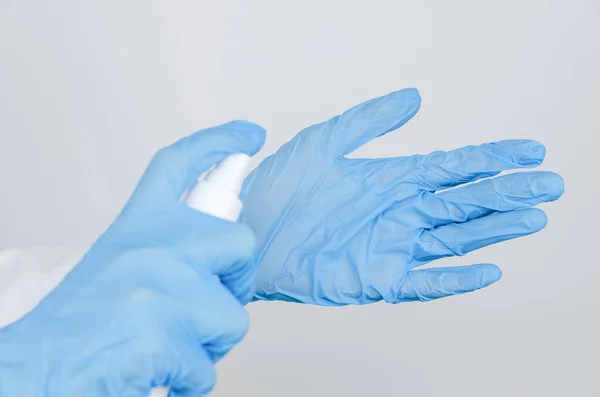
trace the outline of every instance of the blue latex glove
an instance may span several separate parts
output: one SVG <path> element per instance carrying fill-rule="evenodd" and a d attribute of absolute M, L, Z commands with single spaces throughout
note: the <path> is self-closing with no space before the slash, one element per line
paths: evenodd
<path fill-rule="evenodd" d="M 0 331 L 0 397 L 59 397 L 147 397 L 152 386 L 169 386 L 173 397 L 193 397 L 207 394 L 216 380 L 213 364 L 243 338 L 248 326 L 248 316 L 238 300 L 246 300 L 252 285 L 247 265 L 254 252 L 256 238 L 247 226 L 218 219 L 186 207 L 179 199 L 209 167 L 233 152 L 255 153 L 262 146 L 265 136 L 263 128 L 244 122 L 233 122 L 192 135 L 159 152 L 152 161 L 124 210 L 62 283 L 25 317 Z"/>
<path fill-rule="evenodd" d="M 500 268 L 490 264 L 447 268 L 417 269 L 422 265 L 439 258 L 464 254 L 491 244 L 537 232 L 546 225 L 546 216 L 541 210 L 528 208 L 537 204 L 557 199 L 563 192 L 563 181 L 558 175 L 548 172 L 529 172 L 513 174 L 451 190 L 447 189 L 495 175 L 506 170 L 536 167 L 543 161 L 545 150 L 541 144 L 528 140 L 511 140 L 410 157 L 372 159 L 351 159 L 344 157 L 374 138 L 400 127 L 416 114 L 420 106 L 420 98 L 416 89 L 407 89 L 365 102 L 324 123 L 308 127 L 260 164 L 246 181 L 242 197 L 245 203 L 241 219 L 254 229 L 259 244 L 258 269 L 255 299 L 292 301 L 325 305 L 363 304 L 384 300 L 391 303 L 418 300 L 428 300 L 471 291 L 490 285 L 501 277 Z"/>

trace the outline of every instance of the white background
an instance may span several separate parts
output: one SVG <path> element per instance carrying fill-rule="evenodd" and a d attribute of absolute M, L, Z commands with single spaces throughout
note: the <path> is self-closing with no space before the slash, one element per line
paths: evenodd
<path fill-rule="evenodd" d="M 543 167 L 560 173 L 566 180 L 566 193 L 560 201 L 543 207 L 551 218 L 548 227 L 537 235 L 497 245 L 439 265 L 496 262 L 505 272 L 499 284 L 475 293 L 429 303 L 328 308 L 269 302 L 250 305 L 252 328 L 245 341 L 218 366 L 219 381 L 214 396 L 600 396 L 598 262 L 598 135 L 600 131 L 600 3 L 596 1 L 441 1 L 276 1 L 34 1 L 0 0 L 0 248 L 45 244 L 87 243 L 107 227 L 125 202 L 154 151 L 188 133 L 235 118 L 247 118 L 267 127 L 268 141 L 256 160 L 273 152 L 303 127 L 326 119 L 361 101 L 409 86 L 419 88 L 424 101 L 420 112 L 410 124 L 360 149 L 360 156 L 396 156 L 511 138 L 533 138 L 547 144 L 548 155 Z"/>

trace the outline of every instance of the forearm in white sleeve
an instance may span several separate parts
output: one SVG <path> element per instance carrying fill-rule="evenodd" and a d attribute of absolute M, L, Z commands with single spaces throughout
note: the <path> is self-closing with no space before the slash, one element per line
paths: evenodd
<path fill-rule="evenodd" d="M 65 276 L 79 261 L 87 249 L 86 247 L 68 246 L 61 247 L 53 246 L 42 247 L 16 248 L 0 251 L 0 327 L 12 323 L 34 308 L 50 291 L 58 285 Z"/>

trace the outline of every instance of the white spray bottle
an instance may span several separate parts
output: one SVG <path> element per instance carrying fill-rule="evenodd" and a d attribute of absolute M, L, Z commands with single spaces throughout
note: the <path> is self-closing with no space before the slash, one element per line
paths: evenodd
<path fill-rule="evenodd" d="M 243 153 L 236 153 L 230 155 L 205 174 L 204 178 L 201 177 L 193 188 L 189 190 L 183 200 L 185 204 L 192 208 L 220 218 L 232 221 L 236 221 L 242 209 L 242 203 L 239 196 L 243 182 L 247 174 L 250 162 L 250 157 Z M 152 389 L 151 393 L 149 397 L 167 397 L 169 392 L 168 388 L 161 387 Z"/>

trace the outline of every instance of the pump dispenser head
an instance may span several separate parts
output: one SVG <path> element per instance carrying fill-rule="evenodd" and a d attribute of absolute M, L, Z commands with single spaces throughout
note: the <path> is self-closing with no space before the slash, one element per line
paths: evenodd
<path fill-rule="evenodd" d="M 199 180 L 193 188 L 189 191 L 184 199 L 185 204 L 192 208 L 226 220 L 236 221 L 242 209 L 242 203 L 239 199 L 239 195 L 250 164 L 250 157 L 243 153 L 236 153 L 230 155 L 220 162 L 216 164 L 214 168 L 207 173 L 203 179 Z"/>
<path fill-rule="evenodd" d="M 239 195 L 244 178 L 245 179 L 250 162 L 250 157 L 243 153 L 236 153 L 230 155 L 215 166 L 211 171 L 209 171 L 204 179 L 206 182 L 214 184 L 235 195 Z"/>

